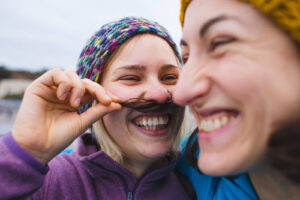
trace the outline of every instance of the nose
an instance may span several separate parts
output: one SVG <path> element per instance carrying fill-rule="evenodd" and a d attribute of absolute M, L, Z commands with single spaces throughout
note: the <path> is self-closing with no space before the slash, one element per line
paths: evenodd
<path fill-rule="evenodd" d="M 193 100 L 197 99 L 202 98 L 210 91 L 212 83 L 209 77 L 205 71 L 206 69 L 200 66 L 200 65 L 196 63 L 192 64 L 186 64 L 180 74 L 179 79 L 177 82 L 173 96 L 174 101 L 176 104 L 184 106 L 190 104 Z"/>
<path fill-rule="evenodd" d="M 144 97 L 145 100 L 154 100 L 159 103 L 163 103 L 169 99 L 170 99 L 172 95 L 168 89 L 169 86 L 167 86 L 162 83 L 158 80 L 153 80 L 148 86 L 145 92 Z"/>

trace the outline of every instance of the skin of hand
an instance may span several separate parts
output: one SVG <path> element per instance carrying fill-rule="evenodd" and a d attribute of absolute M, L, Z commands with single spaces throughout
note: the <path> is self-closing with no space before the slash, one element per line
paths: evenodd
<path fill-rule="evenodd" d="M 119 98 L 104 90 L 99 84 L 87 79 L 80 79 L 76 73 L 70 70 L 64 71 L 56 68 L 47 72 L 33 82 L 26 90 L 11 134 L 18 144 L 31 154 L 42 163 L 46 164 L 55 156 L 69 145 L 94 122 L 109 112 L 121 109 L 119 102 Z M 98 103 L 90 108 L 82 114 L 78 114 L 76 111 L 80 104 L 84 104 L 92 101 L 97 99 Z"/>

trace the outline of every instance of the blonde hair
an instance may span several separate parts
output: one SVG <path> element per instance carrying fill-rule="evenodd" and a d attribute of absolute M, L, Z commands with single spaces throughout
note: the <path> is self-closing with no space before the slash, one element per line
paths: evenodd
<path fill-rule="evenodd" d="M 92 130 L 95 135 L 98 142 L 102 150 L 108 155 L 116 161 L 120 163 L 122 162 L 123 158 L 123 153 L 120 148 L 109 134 L 104 125 L 102 117 L 101 119 L 94 123 L 92 127 Z"/>
<path fill-rule="evenodd" d="M 103 119 L 101 119 L 96 122 L 93 125 L 92 129 L 100 146 L 103 151 L 113 159 L 119 163 L 122 163 L 123 161 L 124 156 L 122 151 L 115 141 L 113 139 L 109 134 L 105 127 L 104 122 L 103 124 Z M 185 109 L 183 118 L 182 124 L 171 148 L 171 152 L 176 152 L 181 151 L 181 143 L 183 139 L 188 137 L 188 134 L 191 127 L 189 118 L 190 118 L 190 114 L 187 109 Z"/>

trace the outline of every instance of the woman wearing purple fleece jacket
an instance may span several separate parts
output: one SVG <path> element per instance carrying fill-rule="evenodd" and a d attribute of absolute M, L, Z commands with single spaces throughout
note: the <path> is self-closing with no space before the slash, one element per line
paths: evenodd
<path fill-rule="evenodd" d="M 172 103 L 172 96 L 179 74 L 181 62 L 176 46 L 165 29 L 155 22 L 141 18 L 128 17 L 105 25 L 90 39 L 80 56 L 76 72 L 54 69 L 44 74 L 32 83 L 26 90 L 12 133 L 7 134 L 0 139 L 0 199 L 106 199 L 110 200 L 131 199 L 137 200 L 164 199 L 195 199 L 195 194 L 190 183 L 174 168 L 180 156 L 179 145 L 183 131 L 181 126 L 185 109 Z M 78 149 L 69 154 L 57 155 L 79 136 Z M 91 133 L 82 133 L 91 126 Z"/>

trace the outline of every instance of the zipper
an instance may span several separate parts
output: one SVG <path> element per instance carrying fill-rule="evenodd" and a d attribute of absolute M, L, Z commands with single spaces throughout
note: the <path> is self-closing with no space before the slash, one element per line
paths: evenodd
<path fill-rule="evenodd" d="M 127 196 L 127 200 L 133 200 L 132 196 L 132 192 L 128 192 Z"/>

